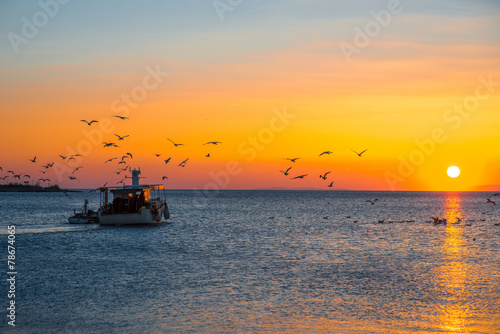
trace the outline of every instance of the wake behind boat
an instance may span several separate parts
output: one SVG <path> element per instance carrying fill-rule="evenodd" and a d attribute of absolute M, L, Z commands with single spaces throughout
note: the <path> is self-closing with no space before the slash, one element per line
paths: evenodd
<path fill-rule="evenodd" d="M 100 188 L 101 193 L 100 200 L 100 207 L 98 211 L 98 216 L 99 224 L 104 225 L 145 225 L 158 224 L 165 220 L 169 219 L 170 215 L 166 200 L 164 185 L 160 184 L 152 185 L 139 185 L 139 181 L 140 169 L 135 169 L 131 171 L 132 173 L 132 185 L 125 185 L 122 187 L 106 187 Z M 111 193 L 112 201 L 110 198 Z"/>

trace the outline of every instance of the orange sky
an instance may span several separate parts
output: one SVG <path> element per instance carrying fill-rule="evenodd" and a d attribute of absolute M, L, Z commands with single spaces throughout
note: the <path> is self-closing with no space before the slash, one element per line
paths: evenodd
<path fill-rule="evenodd" d="M 278 10 L 260 18 L 261 25 L 253 26 L 243 12 L 240 19 L 218 22 L 217 15 L 210 12 L 181 12 L 186 15 L 216 15 L 206 22 L 188 29 L 179 21 L 177 30 L 162 29 L 145 24 L 142 31 L 125 26 L 122 33 L 111 27 L 100 34 L 84 35 L 82 31 L 95 29 L 78 20 L 73 27 L 68 21 L 78 8 L 69 6 L 45 28 L 16 55 L 5 37 L 0 52 L 5 60 L 1 69 L 0 94 L 2 119 L 1 176 L 8 170 L 31 174 L 33 178 L 48 177 L 63 187 L 93 187 L 121 180 L 116 162 L 104 164 L 107 159 L 130 152 L 134 155 L 130 167 L 141 167 L 148 183 L 160 183 L 163 175 L 168 188 L 213 188 L 214 181 L 221 189 L 294 188 L 373 190 L 470 190 L 479 185 L 500 184 L 499 162 L 500 94 L 499 39 L 490 32 L 499 28 L 498 14 L 485 5 L 481 14 L 439 16 L 415 10 L 403 13 L 348 62 L 339 48 L 341 42 L 353 43 L 354 29 L 371 21 L 370 10 L 359 9 L 355 17 L 281 17 Z M 20 29 L 20 23 L 12 19 L 1 27 L 3 35 Z M 57 155 L 83 153 L 83 160 L 67 164 Z M 455 180 L 446 176 L 446 168 L 457 165 L 463 173 Z M 11 4 L 9 10 L 19 15 L 36 11 L 36 7 L 18 8 Z M 62 164 L 43 175 L 41 165 L 54 161 Z M 84 166 L 74 174 L 81 182 L 68 180 L 72 167 Z M 117 142 L 122 148 L 102 148 L 102 141 Z M 119 143 L 113 133 L 131 135 Z M 127 107 L 122 96 L 136 94 Z M 81 119 L 101 121 L 89 128 Z M 221 146 L 201 145 L 208 141 L 221 141 Z M 299 20 L 309 22 L 303 29 L 296 29 Z M 130 117 L 124 121 L 110 117 L 118 114 Z M 309 174 L 303 180 L 289 180 L 300 174 Z M 175 148 L 166 138 L 186 145 Z M 361 158 L 350 150 L 367 150 Z M 99 128 L 109 118 L 111 129 Z M 328 171 L 332 171 L 326 181 L 318 177 Z M 293 166 L 288 177 L 279 172 Z M 97 25 L 104 25 L 105 17 L 97 17 Z M 176 165 L 188 157 L 185 169 Z M 320 152 L 329 150 L 334 154 L 319 157 Z M 300 157 L 295 164 L 283 159 Z M 228 182 L 221 180 L 222 175 L 230 175 Z M 90 140 L 84 131 L 94 131 Z M 168 166 L 162 161 L 172 156 Z M 155 70 L 168 74 L 152 75 Z M 36 155 L 37 163 L 28 162 Z M 334 188 L 326 188 L 333 180 Z"/>

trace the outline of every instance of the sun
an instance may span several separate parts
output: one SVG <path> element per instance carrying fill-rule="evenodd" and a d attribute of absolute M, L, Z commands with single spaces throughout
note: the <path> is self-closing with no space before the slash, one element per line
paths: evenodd
<path fill-rule="evenodd" d="M 452 178 L 455 178 L 459 176 L 460 174 L 460 169 L 456 166 L 452 166 L 447 169 L 447 175 Z"/>

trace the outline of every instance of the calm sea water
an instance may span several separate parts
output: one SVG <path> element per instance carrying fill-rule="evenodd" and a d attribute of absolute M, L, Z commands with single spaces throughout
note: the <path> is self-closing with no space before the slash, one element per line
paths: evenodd
<path fill-rule="evenodd" d="M 16 331 L 7 325 L 8 287 L 6 279 L 1 279 L 0 290 L 1 316 L 0 333 L 19 333 L 500 333 L 500 225 L 500 197 L 497 206 L 485 203 L 489 193 L 248 191 L 223 191 L 209 196 L 191 191 L 169 191 L 168 196 L 172 217 L 169 224 L 149 227 L 100 227 L 96 225 L 69 225 L 66 218 L 88 198 L 91 208 L 97 208 L 99 195 L 95 193 L 46 194 L 0 193 L 2 272 L 7 278 L 7 225 L 16 225 Z M 431 216 L 446 217 L 450 223 L 462 219 L 460 224 L 434 225 L 428 222 Z M 374 206 L 364 201 L 379 198 Z"/>

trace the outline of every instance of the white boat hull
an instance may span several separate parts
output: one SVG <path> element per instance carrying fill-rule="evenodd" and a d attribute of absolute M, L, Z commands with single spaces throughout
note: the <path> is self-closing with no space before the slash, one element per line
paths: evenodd
<path fill-rule="evenodd" d="M 104 214 L 100 211 L 98 212 L 99 220 L 99 225 L 145 225 L 158 224 L 162 222 L 163 209 L 159 209 L 159 214 L 153 217 L 151 209 L 143 209 L 136 213 L 110 214 Z"/>

